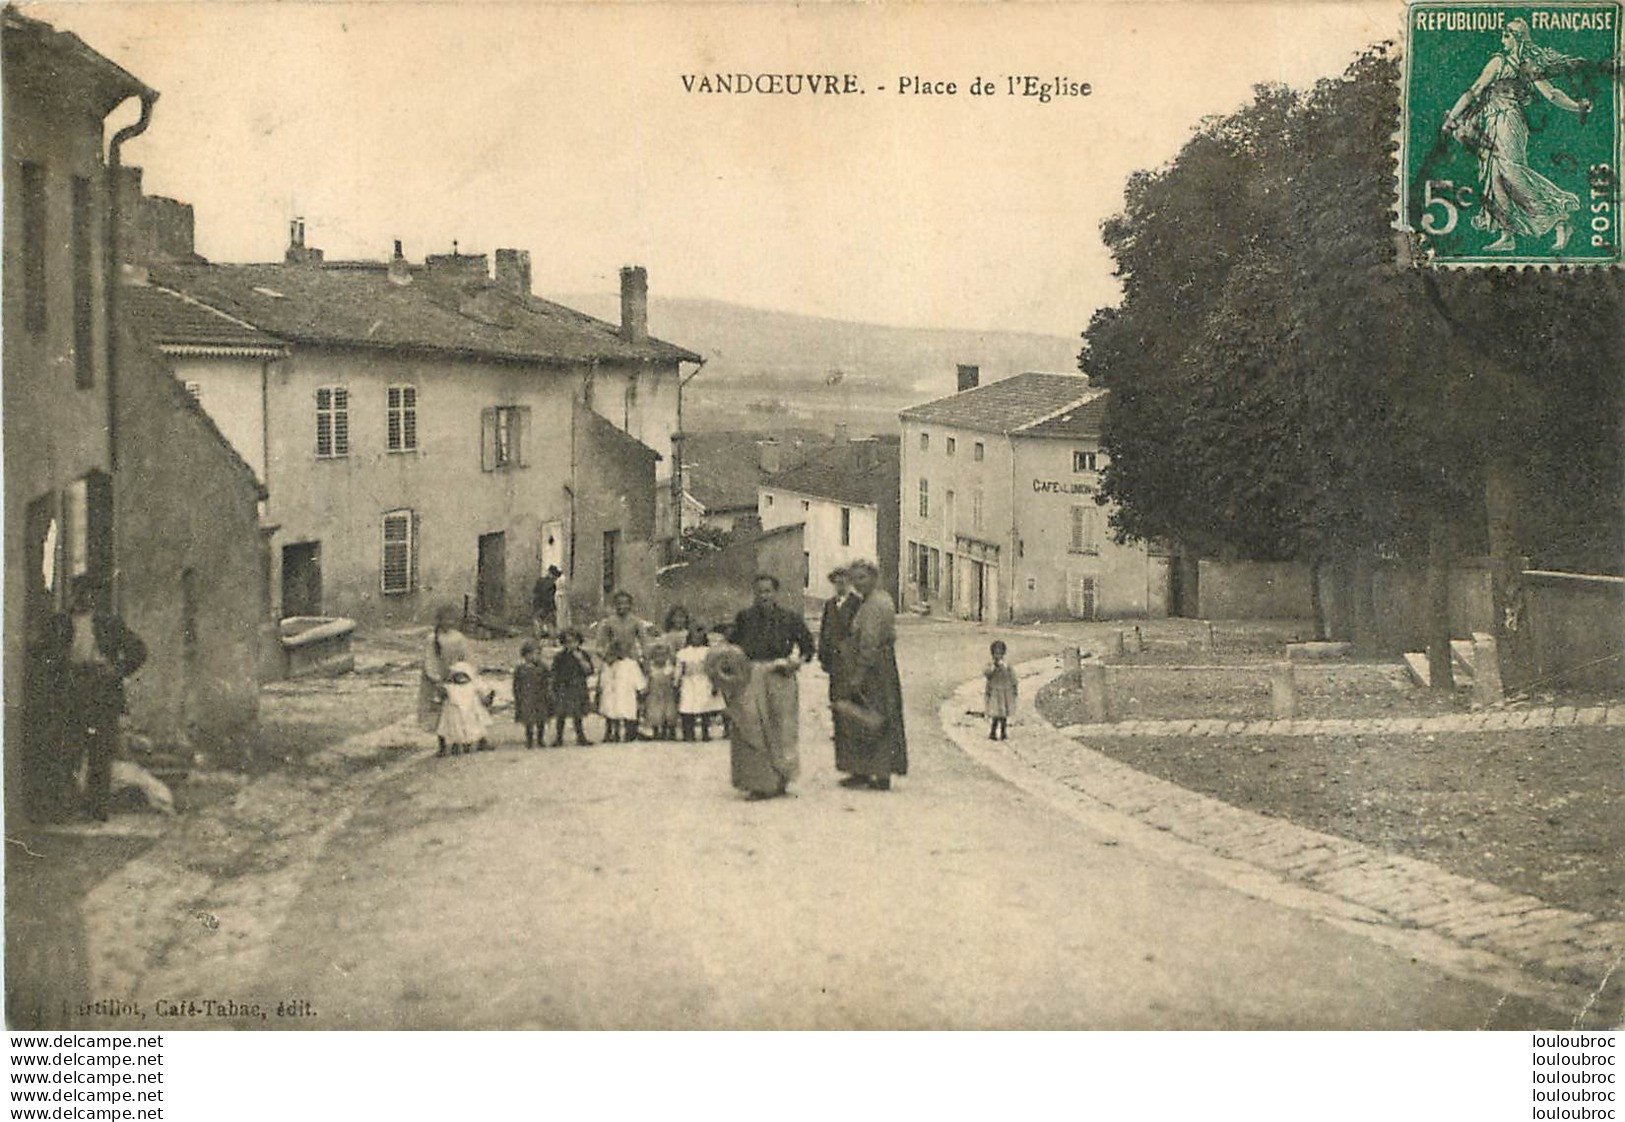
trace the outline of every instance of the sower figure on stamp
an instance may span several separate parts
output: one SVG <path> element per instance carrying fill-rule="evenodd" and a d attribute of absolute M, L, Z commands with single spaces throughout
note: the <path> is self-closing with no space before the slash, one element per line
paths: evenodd
<path fill-rule="evenodd" d="M 1516 248 L 1516 236 L 1540 237 L 1555 230 L 1553 249 L 1561 252 L 1571 236 L 1571 216 L 1581 208 L 1578 196 L 1559 187 L 1530 166 L 1528 152 L 1529 126 L 1524 107 L 1538 94 L 1558 108 L 1578 115 L 1583 126 L 1592 104 L 1584 99 L 1577 100 L 1552 85 L 1548 76 L 1575 69 L 1581 61 L 1534 43 L 1527 23 L 1521 19 L 1510 20 L 1501 37 L 1503 52 L 1493 55 L 1471 87 L 1462 94 L 1445 118 L 1442 130 L 1479 154 L 1482 209 L 1472 219 L 1473 228 L 1485 231 L 1499 230 L 1500 236 L 1484 248 L 1489 251 L 1510 252 Z"/>

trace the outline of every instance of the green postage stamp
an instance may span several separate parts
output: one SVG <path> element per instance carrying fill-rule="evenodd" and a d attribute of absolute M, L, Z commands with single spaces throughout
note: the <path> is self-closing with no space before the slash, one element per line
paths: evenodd
<path fill-rule="evenodd" d="M 1539 6 L 1419 1 L 1408 6 L 1403 128 L 1400 158 L 1400 220 L 1422 246 L 1427 259 L 1438 265 L 1618 265 L 1621 261 L 1621 2 L 1556 2 Z"/>

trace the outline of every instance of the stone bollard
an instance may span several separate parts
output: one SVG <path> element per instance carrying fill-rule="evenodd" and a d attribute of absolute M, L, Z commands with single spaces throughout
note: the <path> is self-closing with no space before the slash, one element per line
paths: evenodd
<path fill-rule="evenodd" d="M 1473 690 L 1475 706 L 1490 706 L 1500 704 L 1505 696 L 1499 668 L 1497 643 L 1492 633 L 1473 632 Z"/>
<path fill-rule="evenodd" d="M 1125 632 L 1122 630 L 1117 630 L 1114 634 L 1111 653 L 1114 657 L 1121 658 L 1124 656 L 1126 648 L 1125 643 Z"/>
<path fill-rule="evenodd" d="M 1106 666 L 1097 660 L 1086 660 L 1080 664 L 1080 675 L 1086 710 L 1091 721 L 1098 723 L 1104 723 L 1109 720 L 1106 687 Z"/>
<path fill-rule="evenodd" d="M 1063 678 L 1067 683 L 1075 686 L 1080 685 L 1080 666 L 1083 652 L 1081 647 L 1069 645 L 1063 648 L 1061 655 L 1062 662 Z"/>
<path fill-rule="evenodd" d="M 1270 668 L 1271 715 L 1273 720 L 1288 720 L 1296 717 L 1296 695 L 1292 663 L 1288 661 L 1275 664 Z"/>
<path fill-rule="evenodd" d="M 1143 653 L 1146 648 L 1144 635 L 1140 626 L 1134 627 L 1135 643 L 1135 649 L 1136 653 Z"/>

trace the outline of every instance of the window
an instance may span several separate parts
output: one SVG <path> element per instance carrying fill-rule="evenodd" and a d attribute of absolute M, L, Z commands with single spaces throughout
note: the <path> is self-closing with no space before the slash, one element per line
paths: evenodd
<path fill-rule="evenodd" d="M 929 494 L 928 481 L 922 477 L 919 483 L 918 513 L 920 518 L 929 518 Z"/>
<path fill-rule="evenodd" d="M 482 469 L 486 471 L 510 470 L 527 466 L 526 447 L 530 411 L 528 407 L 503 406 L 486 408 L 482 414 L 482 438 L 481 443 Z"/>
<path fill-rule="evenodd" d="M 954 533 L 956 526 L 955 522 L 956 494 L 953 490 L 948 490 L 945 495 L 944 508 L 944 519 L 946 531 L 950 536 Z"/>
<path fill-rule="evenodd" d="M 90 388 L 95 382 L 94 325 L 95 294 L 93 260 L 94 230 L 94 199 L 92 185 L 88 179 L 75 177 L 72 183 L 72 281 L 75 370 L 76 386 L 81 389 Z"/>
<path fill-rule="evenodd" d="M 414 590 L 416 575 L 416 515 L 412 510 L 403 509 L 384 513 L 382 521 L 381 591 L 387 595 L 405 594 Z"/>
<path fill-rule="evenodd" d="M 1075 450 L 1072 455 L 1074 473 L 1095 472 L 1097 468 L 1097 453 L 1093 451 L 1081 451 Z"/>
<path fill-rule="evenodd" d="M 24 288 L 24 321 L 28 332 L 39 333 L 45 329 L 47 314 L 47 233 L 45 173 L 41 164 L 23 163 L 20 176 L 22 257 L 22 281 Z"/>
<path fill-rule="evenodd" d="M 346 387 L 321 387 L 316 390 L 316 455 L 320 458 L 335 458 L 348 456 L 348 392 Z"/>
<path fill-rule="evenodd" d="M 810 588 L 810 575 L 811 571 L 810 552 L 804 551 L 802 557 L 802 579 L 803 589 Z"/>
<path fill-rule="evenodd" d="M 922 593 L 929 591 L 930 575 L 930 550 L 922 545 L 911 549 L 915 579 Z"/>
<path fill-rule="evenodd" d="M 774 504 L 774 496 L 770 493 L 765 493 L 763 497 L 763 504 L 765 508 L 772 508 Z"/>
<path fill-rule="evenodd" d="M 387 388 L 386 410 L 387 414 L 387 433 L 386 444 L 388 452 L 409 452 L 417 450 L 416 411 L 416 388 L 412 385 L 394 385 Z"/>
<path fill-rule="evenodd" d="M 973 444 L 973 460 L 976 462 L 982 462 L 985 457 L 985 447 L 983 442 L 978 441 Z"/>
<path fill-rule="evenodd" d="M 1071 509 L 1071 534 L 1070 551 L 1076 553 L 1093 553 L 1098 552 L 1096 533 L 1097 509 L 1082 505 L 1073 505 Z"/>
<path fill-rule="evenodd" d="M 954 456 L 956 449 L 956 439 L 952 437 L 947 437 L 945 441 L 945 454 L 950 457 Z"/>
<path fill-rule="evenodd" d="M 843 506 L 840 511 L 840 545 L 845 546 L 851 546 L 851 509 Z"/>
<path fill-rule="evenodd" d="M 1067 605 L 1069 613 L 1076 618 L 1092 620 L 1096 618 L 1097 611 L 1096 594 L 1096 584 L 1094 576 L 1068 574 Z"/>
<path fill-rule="evenodd" d="M 983 527 L 984 496 L 982 489 L 975 489 L 972 494 L 972 529 L 980 531 Z"/>
<path fill-rule="evenodd" d="M 929 432 L 921 432 L 919 440 L 919 447 L 922 452 L 929 450 Z"/>
<path fill-rule="evenodd" d="M 802 500 L 800 503 L 800 507 L 803 512 L 810 512 L 810 501 L 806 500 Z"/>

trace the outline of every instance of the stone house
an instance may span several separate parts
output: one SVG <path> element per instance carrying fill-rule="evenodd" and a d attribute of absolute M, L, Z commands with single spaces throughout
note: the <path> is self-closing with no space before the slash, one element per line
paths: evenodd
<path fill-rule="evenodd" d="M 970 619 L 1000 621 L 1058 618 L 1092 619 L 1167 615 L 1168 559 L 1140 543 L 1118 545 L 1107 531 L 1109 508 L 1097 504 L 1096 493 L 1106 458 L 1099 441 L 1107 391 L 1090 385 L 1087 376 L 1028 372 L 982 386 L 976 367 L 960 367 L 958 393 L 901 411 L 901 535 L 905 545 L 902 579 L 904 606 Z"/>
<path fill-rule="evenodd" d="M 276 617 L 339 615 L 372 622 L 427 620 L 436 605 L 449 602 L 491 620 L 516 622 L 528 616 L 530 587 L 550 564 L 563 569 L 576 618 L 592 618 L 616 587 L 652 591 L 656 568 L 677 530 L 669 476 L 680 364 L 699 356 L 647 335 L 647 276 L 641 268 L 622 269 L 622 324 L 611 325 L 531 295 L 528 253 L 499 249 L 493 279 L 485 255 L 455 252 L 408 264 L 399 247 L 389 262 L 327 262 L 295 221 L 285 262 L 245 266 L 151 260 L 143 305 L 177 376 L 264 479 L 271 494 L 265 517 L 273 525 L 268 597 Z"/>
<path fill-rule="evenodd" d="M 188 401 L 124 315 L 116 263 L 123 225 L 116 191 L 123 145 L 148 127 L 158 94 L 77 38 L 7 8 L 4 15 L 4 184 L 5 688 L 7 745 L 23 745 L 25 656 L 42 623 L 81 583 L 90 585 L 148 641 L 149 663 L 130 683 L 131 724 L 163 740 L 229 733 L 251 726 L 257 714 L 256 651 L 262 624 L 258 482 L 205 415 Z M 140 102 L 140 119 L 105 142 L 104 120 L 130 98 Z M 18 807 L 22 752 L 6 752 L 7 807 Z"/>
<path fill-rule="evenodd" d="M 896 435 L 838 442 L 812 452 L 801 466 L 768 477 L 759 489 L 759 508 L 763 528 L 769 530 L 795 523 L 805 524 L 803 565 L 800 585 L 807 597 L 822 601 L 833 594 L 826 574 L 835 567 L 862 558 L 875 561 L 881 569 L 881 587 L 894 597 L 898 597 L 900 521 L 899 500 L 900 447 Z"/>

